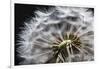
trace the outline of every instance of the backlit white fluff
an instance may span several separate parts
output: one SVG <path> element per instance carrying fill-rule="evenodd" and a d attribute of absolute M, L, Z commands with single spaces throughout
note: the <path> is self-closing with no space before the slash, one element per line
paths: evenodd
<path fill-rule="evenodd" d="M 37 10 L 35 13 L 36 16 L 32 18 L 29 22 L 30 23 L 25 23 L 24 29 L 19 35 L 20 38 L 19 43 L 20 47 L 16 50 L 19 52 L 19 56 L 26 59 L 19 64 L 36 64 L 45 63 L 50 59 L 53 57 L 54 50 L 53 52 L 52 48 L 53 42 L 57 41 L 55 37 L 59 37 L 63 39 L 63 34 L 65 33 L 69 34 L 70 33 L 76 34 L 80 39 L 82 43 L 83 48 L 78 50 L 81 51 L 76 54 L 70 54 L 70 59 L 69 57 L 67 58 L 66 56 L 66 62 L 74 62 L 85 61 L 89 61 L 93 60 L 93 29 L 92 25 L 93 21 L 93 16 L 91 11 L 88 11 L 88 8 L 76 7 L 57 7 L 53 8 L 48 11 L 41 11 Z M 74 50 L 73 51 L 74 53 Z"/>

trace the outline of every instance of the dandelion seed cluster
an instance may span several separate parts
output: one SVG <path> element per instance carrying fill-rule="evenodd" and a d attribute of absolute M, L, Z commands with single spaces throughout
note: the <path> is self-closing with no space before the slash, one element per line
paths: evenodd
<path fill-rule="evenodd" d="M 19 64 L 33 64 L 50 63 L 57 63 L 72 62 L 89 61 L 90 61 L 94 60 L 93 55 L 94 57 L 93 36 L 93 25 L 92 27 L 93 21 L 93 13 L 89 8 L 77 7 L 54 7 L 47 11 L 41 11 L 37 10 L 35 13 L 35 17 L 32 17 L 28 23 L 25 23 L 24 30 L 23 29 L 19 35 L 20 39 L 18 44 L 21 46 L 16 50 L 20 53 L 19 54 L 20 57 L 26 59 Z"/>

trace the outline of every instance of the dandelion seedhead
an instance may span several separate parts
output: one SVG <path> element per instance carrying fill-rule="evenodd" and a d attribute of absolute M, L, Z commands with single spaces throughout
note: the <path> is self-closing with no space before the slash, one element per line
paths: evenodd
<path fill-rule="evenodd" d="M 32 64 L 49 63 L 55 63 L 72 62 L 88 61 L 92 61 L 93 59 L 94 54 L 93 45 L 93 25 L 92 27 L 93 19 L 93 13 L 89 8 L 77 7 L 53 7 L 46 11 L 39 11 L 39 10 L 34 13 L 35 15 L 35 17 L 33 17 L 26 23 L 25 24 L 24 28 L 19 35 L 20 39 L 18 44 L 21 46 L 16 50 L 19 52 L 19 56 L 25 60 L 20 63 L 21 64 Z"/>

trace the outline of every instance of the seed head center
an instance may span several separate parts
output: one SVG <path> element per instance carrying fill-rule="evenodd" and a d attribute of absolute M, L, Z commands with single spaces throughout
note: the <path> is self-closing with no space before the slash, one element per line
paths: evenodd
<path fill-rule="evenodd" d="M 72 42 L 72 40 L 66 40 L 62 41 L 59 45 L 61 48 L 61 46 L 65 46 L 71 44 Z"/>
<path fill-rule="evenodd" d="M 72 44 L 72 40 L 66 40 L 66 43 L 70 44 L 71 42 Z"/>

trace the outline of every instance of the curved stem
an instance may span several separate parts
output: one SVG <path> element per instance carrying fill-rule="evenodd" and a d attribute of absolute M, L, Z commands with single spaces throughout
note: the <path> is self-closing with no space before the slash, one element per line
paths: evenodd
<path fill-rule="evenodd" d="M 65 47 L 67 48 L 68 56 L 68 62 L 71 62 L 71 56 L 69 48 L 69 46 Z"/>

